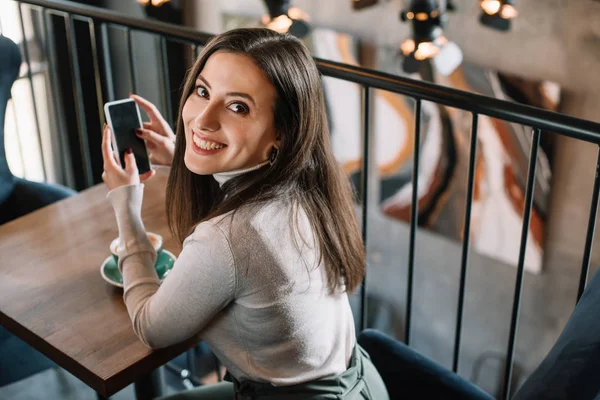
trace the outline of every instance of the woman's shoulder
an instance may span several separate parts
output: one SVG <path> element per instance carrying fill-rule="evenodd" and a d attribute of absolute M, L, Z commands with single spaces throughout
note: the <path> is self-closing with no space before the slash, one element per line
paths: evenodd
<path fill-rule="evenodd" d="M 227 216 L 225 214 L 206 221 L 204 221 L 196 225 L 194 229 L 186 238 L 183 243 L 183 247 L 187 245 L 191 242 L 210 243 L 213 245 L 219 245 L 224 246 L 228 245 L 227 234 L 227 230 L 225 229 L 225 224 L 220 222 Z"/>
<path fill-rule="evenodd" d="M 236 209 L 203 222 L 196 227 L 196 231 L 203 232 L 209 232 L 212 230 L 217 230 L 223 233 L 226 237 L 230 237 L 236 233 L 244 235 L 253 232 L 269 230 L 273 229 L 275 226 L 288 225 L 291 218 L 299 209 L 291 199 L 284 197 L 279 197 L 265 202 L 253 204 L 244 205 Z"/>
<path fill-rule="evenodd" d="M 288 198 L 284 197 L 277 197 L 267 201 L 244 205 L 232 211 L 207 221 L 221 227 L 243 228 L 247 226 L 254 226 L 268 222 L 274 222 L 281 218 L 287 219 L 294 207 L 294 202 Z"/>
<path fill-rule="evenodd" d="M 301 220 L 305 218 L 305 214 L 300 206 L 288 198 L 284 197 L 279 197 L 268 201 L 256 204 L 251 204 L 242 206 L 236 209 L 202 222 L 197 225 L 192 233 L 185 239 L 184 244 L 191 240 L 216 240 L 220 237 L 228 241 L 235 235 L 240 235 L 245 236 L 254 232 L 266 233 L 266 231 L 278 230 L 277 227 L 288 226 L 291 218 L 299 212 L 301 216 Z"/>

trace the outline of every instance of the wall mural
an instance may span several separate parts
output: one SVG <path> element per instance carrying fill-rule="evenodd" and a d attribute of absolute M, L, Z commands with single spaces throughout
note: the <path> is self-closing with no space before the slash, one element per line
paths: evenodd
<path fill-rule="evenodd" d="M 471 250 L 515 266 L 518 260 L 531 131 L 521 126 L 481 115 L 479 119 L 475 179 L 471 223 Z M 463 240 L 471 124 L 471 113 L 425 101 L 422 105 L 422 121 L 418 191 L 419 210 L 418 223 L 420 227 L 433 231 L 458 242 Z M 531 82 L 465 63 L 447 77 L 429 69 L 426 76 L 403 73 L 396 48 L 361 46 L 353 36 L 325 28 L 314 27 L 303 40 L 314 56 L 334 61 L 363 66 L 414 79 L 425 79 L 442 85 L 511 101 L 516 101 L 552 110 L 556 110 L 559 88 L 550 82 Z M 381 90 L 372 90 L 371 126 L 373 153 L 379 185 L 379 209 L 385 216 L 398 221 L 410 222 L 414 136 L 414 101 L 401 95 Z M 334 152 L 338 160 L 355 183 L 359 182 L 362 159 L 362 88 L 356 84 L 324 76 L 323 83 L 327 104 Z M 526 271 L 538 274 L 542 269 L 546 212 L 550 186 L 551 172 L 547 154 L 552 152 L 551 142 L 543 141 L 538 156 L 535 192 L 525 262 Z M 224 29 L 262 25 L 255 18 L 225 14 Z"/>
<path fill-rule="evenodd" d="M 518 260 L 531 133 L 526 127 L 481 115 L 478 124 L 477 154 L 471 223 L 471 242 L 473 250 L 515 266 Z M 453 108 L 424 102 L 419 186 L 419 225 L 458 241 L 463 239 L 472 114 Z M 558 101 L 557 86 L 546 82 L 528 82 L 469 64 L 464 63 L 447 77 L 430 70 L 428 80 L 442 85 L 511 101 L 516 100 L 555 111 Z M 411 203 L 412 146 L 414 142 L 414 119 L 411 108 L 411 113 L 396 111 L 397 116 L 404 118 L 404 128 L 395 132 L 408 137 L 404 141 L 404 148 L 396 153 L 403 163 L 393 170 L 380 168 L 381 184 L 380 202 L 383 213 L 395 219 L 409 222 Z M 547 155 L 551 150 L 551 143 L 544 141 L 538 155 L 535 191 L 525 261 L 526 271 L 539 274 L 542 269 L 547 201 L 549 194 L 551 173 Z M 380 49 L 372 61 L 363 60 L 364 64 L 390 73 L 404 75 L 400 69 L 395 49 Z M 401 96 L 388 94 L 388 97 L 397 96 L 412 106 L 413 102 Z M 411 159 L 399 157 L 407 152 Z M 390 135 L 376 129 L 376 134 Z M 410 75 L 414 79 L 421 79 L 420 75 Z M 377 153 L 378 160 L 385 156 Z"/>

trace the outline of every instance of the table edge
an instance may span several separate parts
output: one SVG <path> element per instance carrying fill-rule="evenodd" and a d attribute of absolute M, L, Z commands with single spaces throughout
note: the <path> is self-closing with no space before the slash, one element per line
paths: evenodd
<path fill-rule="evenodd" d="M 67 356 L 63 353 L 56 349 L 42 338 L 17 322 L 7 315 L 0 311 L 0 324 L 10 332 L 26 343 L 46 356 L 55 363 L 69 372 L 85 383 L 93 389 L 104 396 L 108 396 L 107 391 L 106 381 L 96 375 L 86 367 L 72 358 Z"/>
<path fill-rule="evenodd" d="M 202 339 L 193 337 L 183 342 L 161 349 L 154 350 L 149 356 L 141 359 L 115 374 L 105 379 L 99 376 L 73 358 L 68 356 L 56 349 L 45 340 L 0 311 L 0 324 L 23 341 L 46 356 L 58 365 L 79 379 L 92 389 L 105 397 L 111 396 L 135 382 L 136 378 L 130 378 L 134 376 L 141 377 L 155 370 L 189 349 L 197 345 Z"/>
<path fill-rule="evenodd" d="M 107 396 L 111 396 L 137 380 L 129 378 L 132 374 L 136 375 L 138 379 L 143 376 L 148 374 L 200 343 L 201 339 L 191 338 L 186 341 L 171 346 L 166 348 L 154 350 L 147 358 L 142 359 L 122 370 L 105 381 Z"/>

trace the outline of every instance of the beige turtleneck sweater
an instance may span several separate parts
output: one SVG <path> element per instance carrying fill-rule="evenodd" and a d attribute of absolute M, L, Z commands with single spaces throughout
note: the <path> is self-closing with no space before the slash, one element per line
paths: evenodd
<path fill-rule="evenodd" d="M 290 385 L 341 373 L 346 370 L 355 342 L 354 324 L 347 294 L 343 292 L 328 294 L 324 265 L 317 262 L 313 233 L 305 213 L 300 210 L 297 231 L 292 231 L 289 221 L 292 205 L 290 200 L 281 199 L 262 206 L 255 214 L 240 208 L 232 220 L 231 215 L 224 215 L 198 225 L 194 232 L 184 241 L 183 248 L 172 270 L 161 284 L 153 267 L 156 255 L 147 237 L 141 217 L 144 184 L 120 187 L 109 192 L 107 197 L 114 208 L 122 244 L 119 250 L 119 264 L 124 280 L 124 300 L 132 321 L 134 331 L 143 342 L 154 349 L 177 343 L 196 335 L 207 343 L 232 375 L 240 381 L 247 379 L 279 385 Z M 220 184 L 240 173 L 214 174 Z"/>

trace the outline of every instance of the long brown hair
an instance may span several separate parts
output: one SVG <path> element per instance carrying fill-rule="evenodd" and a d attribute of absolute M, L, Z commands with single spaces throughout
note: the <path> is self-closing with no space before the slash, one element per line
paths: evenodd
<path fill-rule="evenodd" d="M 267 29 L 233 29 L 215 37 L 205 46 L 188 75 L 185 83 L 178 116 L 174 159 L 167 186 L 166 205 L 170 231 L 182 243 L 192 232 L 197 224 L 247 205 L 257 205 L 281 195 L 291 196 L 307 215 L 317 241 L 320 258 L 326 268 L 328 288 L 332 291 L 344 284 L 346 290 L 352 292 L 361 283 L 365 268 L 365 253 L 354 210 L 351 186 L 332 153 L 320 75 L 313 60 L 305 46 L 293 36 L 280 34 Z M 246 55 L 256 63 L 276 89 L 277 96 L 273 108 L 275 129 L 280 140 L 279 153 L 274 164 L 229 180 L 221 188 L 211 175 L 197 175 L 188 170 L 184 163 L 186 141 L 182 116 L 183 105 L 194 89 L 196 79 L 210 56 L 219 50 Z"/>

